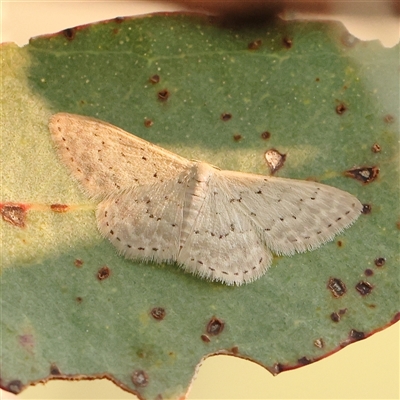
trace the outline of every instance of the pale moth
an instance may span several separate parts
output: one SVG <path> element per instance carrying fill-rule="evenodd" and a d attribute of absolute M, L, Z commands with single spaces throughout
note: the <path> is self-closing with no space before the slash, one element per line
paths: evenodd
<path fill-rule="evenodd" d="M 251 282 L 263 275 L 272 263 L 272 253 L 287 255 L 316 249 L 352 224 L 360 215 L 363 206 L 356 197 L 339 189 L 316 182 L 279 178 L 219 169 L 204 162 L 190 161 L 107 123 L 87 117 L 63 113 L 58 113 L 51 118 L 49 125 L 52 136 L 61 159 L 89 196 L 100 201 L 96 211 L 96 217 L 99 230 L 117 249 L 125 258 L 157 262 L 175 262 L 185 270 L 203 278 L 219 281 L 229 285 Z"/>

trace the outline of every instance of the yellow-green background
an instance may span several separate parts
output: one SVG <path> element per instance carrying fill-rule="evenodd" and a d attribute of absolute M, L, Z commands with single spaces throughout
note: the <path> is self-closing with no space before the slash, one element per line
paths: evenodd
<path fill-rule="evenodd" d="M 363 341 L 351 345 L 331 357 L 297 370 L 285 372 L 275 378 L 262 367 L 247 361 L 227 356 L 211 357 L 204 361 L 189 394 L 188 399 L 396 399 L 400 398 L 399 341 L 399 323 L 389 328 Z M 73 26 L 124 15 L 140 14 L 164 10 L 168 11 L 177 10 L 178 6 L 142 1 L 119 2 L 115 1 L 99 2 L 95 1 L 79 2 L 66 1 L 62 2 L 33 2 L 1 1 L 2 33 L 1 42 L 13 41 L 21 46 L 27 43 L 30 36 L 58 31 Z M 56 381 L 30 388 L 17 397 L 23 399 L 135 399 L 136 397 L 121 390 L 107 380 L 74 382 Z M 381 16 L 374 15 L 369 17 L 341 16 L 341 20 L 347 23 L 347 28 L 354 34 L 362 39 L 380 38 L 387 45 L 393 45 L 399 38 L 400 20 L 393 17 L 385 19 Z"/>

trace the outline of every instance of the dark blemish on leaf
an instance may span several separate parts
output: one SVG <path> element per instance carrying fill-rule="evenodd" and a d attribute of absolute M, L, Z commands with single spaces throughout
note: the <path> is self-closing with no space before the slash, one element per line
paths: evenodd
<path fill-rule="evenodd" d="M 318 77 L 314 80 L 317 82 L 321 81 L 320 80 L 320 78 Z"/>
<path fill-rule="evenodd" d="M 293 45 L 293 40 L 288 37 L 284 37 L 282 41 L 283 42 L 283 46 L 288 49 L 290 49 Z"/>
<path fill-rule="evenodd" d="M 135 371 L 134 371 L 131 378 L 133 383 L 136 387 L 144 387 L 148 385 L 149 379 L 149 378 L 145 371 L 141 370 L 137 370 Z"/>
<path fill-rule="evenodd" d="M 54 363 L 53 362 L 50 366 L 50 374 L 54 376 L 62 375 L 61 374 L 61 372 L 57 365 Z"/>
<path fill-rule="evenodd" d="M 75 298 L 77 299 L 76 300 L 78 304 L 82 303 L 83 299 L 83 298 L 79 296 Z"/>
<path fill-rule="evenodd" d="M 204 334 L 203 335 L 202 333 L 201 338 L 202 341 L 207 343 L 211 341 L 211 339 L 209 338 L 210 337 Z"/>
<path fill-rule="evenodd" d="M 33 349 L 35 345 L 34 336 L 31 334 L 26 334 L 18 336 L 19 342 L 20 345 L 30 352 L 32 352 Z"/>
<path fill-rule="evenodd" d="M 397 221 L 396 224 L 397 229 L 400 230 L 400 221 Z"/>
<path fill-rule="evenodd" d="M 363 207 L 361 212 L 365 215 L 370 214 L 372 210 L 372 206 L 369 204 L 363 204 Z"/>
<path fill-rule="evenodd" d="M 338 313 L 341 317 L 343 315 L 347 312 L 347 308 L 343 308 L 345 309 L 340 309 L 338 312 Z"/>
<path fill-rule="evenodd" d="M 330 315 L 330 317 L 332 321 L 337 323 L 338 322 L 339 322 L 341 318 L 339 314 L 336 312 L 332 312 Z"/>
<path fill-rule="evenodd" d="M 355 287 L 355 288 L 362 296 L 369 295 L 371 292 L 373 288 L 373 286 L 368 282 L 364 281 L 360 281 Z"/>
<path fill-rule="evenodd" d="M 331 292 L 335 298 L 339 298 L 343 296 L 345 294 L 347 290 L 345 285 L 343 281 L 337 278 L 330 278 L 328 282 L 327 287 Z"/>
<path fill-rule="evenodd" d="M 74 262 L 74 264 L 77 268 L 81 268 L 82 267 L 84 263 L 83 260 L 79 259 L 75 259 Z"/>
<path fill-rule="evenodd" d="M 341 103 L 337 105 L 335 110 L 338 115 L 340 115 L 344 114 L 344 113 L 347 109 L 347 107 L 342 103 Z"/>
<path fill-rule="evenodd" d="M 206 330 L 208 334 L 213 335 L 218 335 L 223 331 L 225 323 L 219 319 L 215 317 L 213 317 L 209 322 L 207 325 Z"/>
<path fill-rule="evenodd" d="M 138 250 L 143 251 L 146 249 L 143 247 L 138 247 Z"/>
<path fill-rule="evenodd" d="M 26 208 L 23 207 L 19 205 L 13 204 L 5 204 L 1 207 L 1 211 L 2 219 L 6 222 L 10 223 L 10 224 L 20 228 L 24 228 L 25 226 L 27 214 L 26 212 Z"/>
<path fill-rule="evenodd" d="M 167 89 L 163 89 L 158 92 L 158 98 L 160 101 L 164 101 L 168 100 L 168 99 L 170 95 L 169 91 Z"/>
<path fill-rule="evenodd" d="M 114 17 L 114 22 L 119 24 L 123 22 L 124 22 L 125 18 L 126 17 L 116 17 L 115 19 Z"/>
<path fill-rule="evenodd" d="M 234 141 L 237 142 L 241 141 L 242 140 L 242 136 L 239 134 L 235 134 L 233 137 Z"/>
<path fill-rule="evenodd" d="M 370 269 L 365 269 L 364 274 L 367 276 L 372 276 L 374 273 L 374 271 Z"/>
<path fill-rule="evenodd" d="M 251 50 L 257 50 L 261 47 L 262 43 L 262 40 L 260 39 L 258 39 L 253 41 L 248 44 L 248 49 Z"/>
<path fill-rule="evenodd" d="M 64 204 L 51 204 L 50 207 L 51 211 L 58 213 L 64 213 L 68 211 L 69 210 L 69 206 Z"/>
<path fill-rule="evenodd" d="M 221 119 L 225 122 L 230 120 L 232 118 L 232 114 L 228 113 L 222 113 L 221 115 Z"/>
<path fill-rule="evenodd" d="M 387 259 L 383 257 L 379 257 L 374 260 L 374 264 L 378 267 L 381 267 L 385 265 L 386 260 Z"/>
<path fill-rule="evenodd" d="M 147 127 L 151 127 L 153 125 L 153 121 L 149 119 L 145 119 L 144 122 L 144 126 Z"/>
<path fill-rule="evenodd" d="M 371 167 L 364 167 L 356 168 L 349 170 L 345 171 L 345 176 L 350 177 L 359 181 L 363 183 L 364 184 L 368 184 L 372 182 L 378 177 L 379 173 L 379 168 L 375 166 Z"/>
<path fill-rule="evenodd" d="M 323 348 L 324 346 L 324 342 L 322 338 L 318 338 L 320 339 L 313 340 L 315 341 L 313 342 L 315 347 L 319 348 Z"/>
<path fill-rule="evenodd" d="M 152 84 L 156 84 L 160 82 L 160 76 L 157 74 L 152 75 L 149 79 L 149 80 Z"/>
<path fill-rule="evenodd" d="M 384 116 L 384 121 L 385 123 L 389 123 L 389 124 L 393 123 L 395 119 L 392 115 L 388 114 Z"/>
<path fill-rule="evenodd" d="M 163 320 L 165 318 L 166 312 L 164 308 L 160 307 L 155 307 L 151 310 L 151 314 L 153 318 L 159 321 Z"/>
<path fill-rule="evenodd" d="M 378 143 L 374 143 L 371 148 L 371 150 L 373 153 L 377 153 L 381 152 L 381 147 Z"/>
<path fill-rule="evenodd" d="M 298 359 L 298 363 L 302 365 L 307 365 L 313 362 L 306 357 L 301 357 L 303 358 Z"/>
<path fill-rule="evenodd" d="M 17 394 L 21 392 L 23 386 L 21 381 L 19 380 L 12 380 L 7 386 L 7 390 L 12 393 Z"/>
<path fill-rule="evenodd" d="M 285 366 L 283 364 L 279 363 L 275 363 L 273 366 L 273 374 L 276 375 L 285 370 Z"/>
<path fill-rule="evenodd" d="M 98 271 L 97 276 L 100 281 L 108 278 L 109 277 L 111 272 L 108 266 L 102 266 Z"/>
<path fill-rule="evenodd" d="M 69 28 L 62 31 L 63 35 L 70 41 L 71 41 L 75 38 L 76 30 L 75 28 Z"/>
<path fill-rule="evenodd" d="M 233 346 L 235 347 L 232 347 L 230 351 L 232 351 L 230 352 L 236 355 L 239 353 L 239 349 L 238 346 Z"/>
<path fill-rule="evenodd" d="M 265 131 L 261 134 L 261 138 L 265 140 L 267 140 L 271 137 L 271 133 L 267 131 Z"/>
<path fill-rule="evenodd" d="M 353 329 L 350 332 L 349 337 L 354 340 L 361 340 L 365 338 L 365 333 L 360 331 L 357 331 Z"/>
<path fill-rule="evenodd" d="M 273 174 L 281 168 L 282 168 L 286 159 L 286 154 L 281 154 L 278 150 L 274 149 L 270 149 L 265 152 L 264 157 L 271 172 L 271 174 Z"/>
<path fill-rule="evenodd" d="M 338 240 L 337 243 L 338 247 L 342 247 L 343 246 L 343 242 L 340 240 Z"/>

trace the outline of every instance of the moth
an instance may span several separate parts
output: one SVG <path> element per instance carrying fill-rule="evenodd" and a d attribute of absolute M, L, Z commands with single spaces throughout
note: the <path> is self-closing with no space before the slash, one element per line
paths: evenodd
<path fill-rule="evenodd" d="M 272 263 L 272 254 L 290 255 L 316 249 L 355 222 L 361 213 L 362 205 L 356 197 L 342 190 L 316 182 L 280 178 L 219 169 L 205 162 L 191 161 L 104 122 L 83 116 L 60 113 L 51 118 L 49 128 L 60 158 L 88 196 L 99 201 L 96 212 L 97 228 L 116 248 L 126 258 L 160 263 L 173 262 L 199 277 L 222 282 L 228 285 L 239 285 L 253 281 L 263 275 Z"/>

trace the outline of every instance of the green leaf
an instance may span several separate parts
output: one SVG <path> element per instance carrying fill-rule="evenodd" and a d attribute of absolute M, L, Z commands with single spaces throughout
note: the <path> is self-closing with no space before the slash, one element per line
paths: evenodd
<path fill-rule="evenodd" d="M 2 265 L 1 296 L 2 301 L 1 386 L 16 393 L 31 383 L 56 377 L 107 376 L 126 389 L 146 399 L 180 397 L 186 392 L 199 361 L 210 354 L 223 353 L 254 360 L 276 374 L 320 359 L 395 322 L 399 317 L 399 149 L 398 48 L 384 49 L 376 42 L 358 42 L 338 23 L 280 22 L 251 28 L 231 29 L 219 27 L 212 19 L 176 14 L 110 21 L 68 30 L 58 34 L 33 39 L 24 49 L 8 44 L 2 46 L 2 118 L 1 167 L 3 172 L 1 194 Z M 97 231 L 94 213 L 96 204 L 87 198 L 57 159 L 46 124 L 50 115 L 61 110 L 100 118 L 190 159 L 204 160 L 221 168 L 268 174 L 263 152 L 273 147 L 286 156 L 285 166 L 277 172 L 278 176 L 303 179 L 312 178 L 353 193 L 371 210 L 334 241 L 313 252 L 287 257 L 276 257 L 271 269 L 260 280 L 242 287 L 231 287 L 205 281 L 184 273 L 175 265 L 144 264 L 123 259 Z M 362 168 L 361 175 L 380 170 L 375 179 L 364 184 L 344 174 L 355 167 Z M 262 132 L 270 132 L 270 139 L 262 139 Z M 373 144 L 379 144 L 380 152 L 372 151 Z"/>

